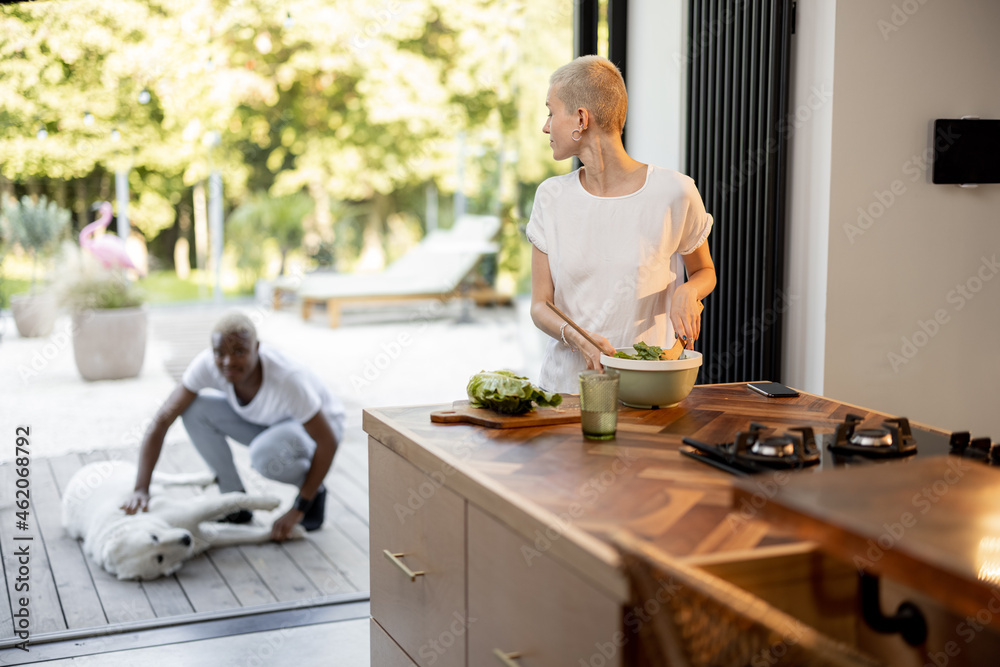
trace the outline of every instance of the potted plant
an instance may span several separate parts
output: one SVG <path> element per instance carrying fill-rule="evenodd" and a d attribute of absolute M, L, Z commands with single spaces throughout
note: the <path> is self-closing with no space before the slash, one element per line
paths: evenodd
<path fill-rule="evenodd" d="M 128 279 L 123 269 L 103 265 L 97 258 L 71 245 L 67 245 L 58 281 L 59 301 L 71 312 L 74 359 L 81 376 L 88 381 L 120 379 L 135 377 L 140 373 L 144 360 L 147 339 L 148 319 L 142 292 L 134 282 Z"/>
<path fill-rule="evenodd" d="M 3 309 L 6 303 L 4 287 L 4 275 L 0 270 L 0 339 L 1 341 L 5 328 L 3 318 Z M 6 252 L 6 238 L 5 225 L 0 223 L 0 267 L 3 267 L 3 262 Z"/>
<path fill-rule="evenodd" d="M 44 337 L 51 333 L 57 314 L 57 302 L 50 292 L 36 289 L 39 261 L 45 258 L 62 232 L 68 225 L 71 213 L 43 196 L 36 202 L 26 195 L 20 201 L 6 200 L 2 202 L 2 216 L 5 220 L 12 240 L 32 257 L 32 273 L 31 286 L 28 293 L 10 296 L 10 305 L 18 331 L 22 337 Z"/>

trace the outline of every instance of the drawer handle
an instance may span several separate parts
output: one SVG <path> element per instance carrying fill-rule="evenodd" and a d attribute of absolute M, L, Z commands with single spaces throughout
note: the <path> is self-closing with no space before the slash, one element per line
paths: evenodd
<path fill-rule="evenodd" d="M 383 552 L 386 558 L 400 569 L 410 578 L 411 582 L 415 582 L 416 577 L 425 575 L 425 571 L 413 571 L 403 563 L 401 559 L 406 553 L 393 553 L 386 549 Z"/>
<path fill-rule="evenodd" d="M 507 667 L 519 667 L 516 661 L 521 657 L 521 653 L 519 652 L 506 653 L 496 647 L 493 652 L 500 662 Z"/>

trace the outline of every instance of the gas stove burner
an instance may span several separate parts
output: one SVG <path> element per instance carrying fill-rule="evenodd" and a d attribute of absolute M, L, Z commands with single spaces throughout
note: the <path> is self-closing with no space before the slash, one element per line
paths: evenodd
<path fill-rule="evenodd" d="M 812 427 L 797 427 L 789 429 L 790 433 L 774 436 L 763 436 L 765 426 L 752 422 L 748 431 L 738 432 L 733 443 L 710 445 L 688 438 L 683 439 L 684 443 L 694 448 L 695 452 L 681 451 L 686 454 L 725 470 L 739 474 L 751 474 L 777 469 L 796 469 L 817 465 L 821 460 Z"/>
<path fill-rule="evenodd" d="M 738 432 L 730 451 L 736 456 L 773 468 L 791 468 L 811 466 L 819 462 L 819 453 L 815 443 L 814 433 L 811 427 L 800 427 L 788 429 L 798 434 L 787 433 L 775 436 L 764 436 L 762 432 L 767 428 L 759 423 L 751 423 L 748 431 Z"/>
<path fill-rule="evenodd" d="M 856 427 L 864 420 L 859 415 L 848 414 L 843 423 L 837 426 L 834 442 L 828 445 L 830 450 L 839 455 L 852 455 L 870 458 L 900 458 L 915 455 L 917 450 L 908 419 L 904 417 L 885 419 L 882 427 L 860 429 Z"/>
<path fill-rule="evenodd" d="M 750 448 L 750 453 L 759 456 L 772 458 L 793 456 L 795 453 L 795 443 L 793 439 L 787 436 L 780 436 L 776 437 L 770 437 L 763 440 L 759 440 L 752 444 Z"/>
<path fill-rule="evenodd" d="M 856 429 L 849 439 L 850 444 L 862 447 L 880 447 L 890 446 L 892 442 L 892 436 L 889 430 L 884 428 L 876 428 L 872 429 Z"/>
<path fill-rule="evenodd" d="M 983 461 L 989 465 L 1000 466 L 1000 444 L 993 444 L 990 438 L 986 437 L 972 439 L 969 432 L 956 432 L 951 435 L 949 451 L 950 454 Z"/>
<path fill-rule="evenodd" d="M 807 427 L 790 428 L 784 433 L 777 433 L 757 423 L 751 423 L 749 428 L 735 434 L 732 442 L 709 445 L 685 436 L 679 452 L 686 457 L 735 475 L 754 475 L 794 469 L 829 470 L 844 466 L 880 465 L 911 456 L 943 456 L 949 453 L 982 461 L 1000 468 L 1000 443 L 994 444 L 986 438 L 971 439 L 968 433 L 952 433 L 950 444 L 948 436 L 939 431 L 927 429 L 918 425 L 912 429 L 906 418 L 886 419 L 881 423 L 861 429 L 863 418 L 850 414 L 836 428 L 836 433 L 826 431 L 830 423 L 825 421 L 817 424 L 818 433 Z"/>

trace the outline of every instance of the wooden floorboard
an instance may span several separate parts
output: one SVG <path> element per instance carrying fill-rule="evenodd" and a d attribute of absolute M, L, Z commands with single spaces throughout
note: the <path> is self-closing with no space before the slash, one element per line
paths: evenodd
<path fill-rule="evenodd" d="M 22 478 L 15 471 L 15 465 L 6 465 L 0 487 L 4 490 L 3 509 L 0 513 L 0 540 L 5 546 L 4 557 L 7 576 L 6 581 L 14 613 L 20 609 L 19 599 L 27 599 L 31 635 L 60 631 L 66 628 L 42 535 L 39 526 L 39 518 L 34 503 L 30 501 L 26 513 L 26 531 L 20 528 L 20 519 L 15 513 L 22 510 L 16 506 L 16 481 Z M 36 469 L 44 465 L 44 460 L 30 457 L 26 479 L 26 495 L 33 498 L 36 488 Z"/>
<path fill-rule="evenodd" d="M 281 544 L 268 543 L 270 544 L 248 545 L 239 547 L 252 567 L 266 583 L 278 601 L 285 602 L 302 600 L 320 595 L 319 591 L 296 565 Z"/>
<path fill-rule="evenodd" d="M 195 612 L 176 576 L 171 576 L 142 582 L 142 586 L 152 609 L 157 617 L 179 616 Z"/>
<path fill-rule="evenodd" d="M 331 595 L 359 592 L 358 588 L 351 583 L 326 557 L 320 548 L 312 540 L 297 540 L 288 542 L 282 546 L 303 573 L 322 595 Z"/>
<path fill-rule="evenodd" d="M 339 448 L 334 460 L 333 468 L 344 471 L 352 481 L 368 493 L 368 474 L 367 451 L 366 442 L 358 446 L 343 446 Z"/>
<path fill-rule="evenodd" d="M 139 621 L 178 621 L 193 613 L 211 613 L 369 590 L 368 535 L 368 480 L 367 441 L 342 443 L 327 479 L 328 495 L 325 526 L 299 542 L 216 548 L 187 562 L 174 576 L 149 582 L 119 581 L 84 556 L 81 543 L 66 536 L 61 524 L 60 497 L 73 474 L 87 463 L 109 460 L 137 461 L 137 447 L 113 447 L 121 434 L 108 434 L 108 448 L 32 461 L 32 528 L 36 537 L 32 544 L 32 636 L 58 630 L 83 630 Z M 151 336 L 164 346 L 168 372 L 177 380 L 193 356 L 209 345 L 209 333 L 223 309 L 161 310 L 151 313 Z M 11 519 L 0 523 L 0 559 L 6 584 L 0 590 L 0 641 L 14 637 L 10 595 L 17 576 L 13 561 L 13 495 L 0 498 L 0 511 Z M 205 471 L 207 467 L 189 441 L 167 442 L 156 469 L 168 472 Z M 13 489 L 13 465 L 0 465 L 0 489 Z M 202 492 L 178 486 L 168 492 L 185 498 Z M 276 494 L 288 501 L 290 494 Z"/>
<path fill-rule="evenodd" d="M 105 450 L 94 450 L 92 451 L 84 452 L 80 454 L 81 467 L 92 463 L 110 460 L 117 460 L 119 452 L 116 449 L 113 453 L 117 455 L 112 457 L 112 452 Z"/>
<path fill-rule="evenodd" d="M 120 580 L 115 576 L 108 573 L 87 557 L 85 561 L 95 589 L 103 607 L 108 624 L 121 624 L 152 619 L 156 617 L 155 611 L 140 582 Z M 96 450 L 79 454 L 80 467 L 97 462 L 106 461 L 110 458 L 118 458 L 119 451 Z M 61 475 L 68 475 L 59 486 L 64 490 L 69 478 L 76 471 L 61 467 Z"/>
<path fill-rule="evenodd" d="M 206 470 L 206 465 L 200 464 L 200 458 L 192 447 L 187 447 L 180 445 L 175 444 L 164 446 L 155 468 L 159 472 L 176 474 L 177 473 L 188 473 Z M 181 498 L 195 497 L 204 491 L 191 486 L 182 485 L 169 487 L 170 496 Z"/>
<path fill-rule="evenodd" d="M 337 569 L 357 590 L 364 591 L 370 590 L 369 579 L 369 557 L 367 551 L 362 549 L 354 540 L 349 538 L 336 521 L 331 526 L 330 513 L 338 512 L 338 505 L 334 499 L 328 497 L 327 523 L 324 529 L 310 534 L 309 538 L 324 555 Z"/>
<path fill-rule="evenodd" d="M 302 540 L 287 543 L 218 548 L 191 560 L 174 576 L 147 582 L 120 581 L 84 556 L 81 542 L 67 537 L 61 525 L 61 496 L 72 475 L 86 464 L 108 460 L 135 460 L 135 450 L 120 448 L 70 454 L 32 461 L 32 487 L 31 530 L 32 580 L 32 636 L 64 631 L 82 630 L 143 621 L 176 622 L 194 613 L 211 613 L 369 590 L 367 491 L 353 475 L 360 474 L 355 460 L 328 476 L 327 486 L 340 488 L 340 494 L 329 493 L 325 527 Z M 5 581 L 0 598 L 0 641 L 14 638 L 9 596 L 16 581 L 16 562 L 12 547 L 15 528 L 12 495 L 0 503 L 10 521 L 0 522 L 0 541 Z M 190 442 L 166 445 L 157 469 L 167 472 L 193 472 L 207 469 Z M 13 489 L 13 465 L 0 465 L 0 488 Z M 182 495 L 202 492 L 175 486 L 169 493 Z"/>
<path fill-rule="evenodd" d="M 215 612 L 228 609 L 234 609 L 242 606 L 225 579 L 207 554 L 202 554 L 185 563 L 184 567 L 175 575 L 196 613 Z"/>
<path fill-rule="evenodd" d="M 101 603 L 93 584 L 87 564 L 79 541 L 66 535 L 61 522 L 61 494 L 53 473 L 51 460 L 40 460 L 33 471 L 39 487 L 35 500 L 39 525 L 49 557 L 49 561 L 67 629 L 93 627 L 95 620 L 106 621 Z"/>
<path fill-rule="evenodd" d="M 328 496 L 326 518 L 325 525 L 334 527 L 341 533 L 347 537 L 349 541 L 363 553 L 367 555 L 369 548 L 369 527 L 367 521 L 363 521 L 354 513 L 347 510 L 337 498 Z"/>
<path fill-rule="evenodd" d="M 218 572 L 223 573 L 227 584 L 237 600 L 242 607 L 250 607 L 268 604 L 279 601 L 263 579 L 251 565 L 242 552 L 240 547 L 233 546 L 210 550 L 207 555 L 211 560 Z"/>
<path fill-rule="evenodd" d="M 82 467 L 80 455 L 75 453 L 72 453 L 49 458 L 47 460 L 60 496 L 61 497 L 70 479 L 75 472 Z"/>
<path fill-rule="evenodd" d="M 15 628 L 13 622 L 13 610 L 10 603 L 9 584 L 16 576 L 16 569 L 10 570 L 8 566 L 8 556 L 15 548 L 13 544 L 6 541 L 0 541 L 0 568 L 3 572 L 5 585 L 1 587 L 3 591 L 0 595 L 0 640 L 9 639 L 15 637 Z M 4 491 L 4 497 L 0 499 L 0 508 L 3 518 L 12 517 L 14 509 L 12 498 L 7 490 L 11 487 L 15 475 L 12 463 L 0 464 L 0 486 Z"/>
<path fill-rule="evenodd" d="M 368 494 L 366 490 L 361 488 L 344 475 L 341 471 L 331 471 L 325 482 L 329 493 L 338 499 L 348 511 L 352 512 L 364 523 L 368 523 L 369 511 Z"/>
<path fill-rule="evenodd" d="M 183 472 L 188 473 L 209 471 L 208 467 L 192 444 L 188 442 L 182 443 L 173 443 L 164 447 L 160 461 L 171 467 L 163 469 L 172 472 Z M 160 468 L 159 462 L 156 469 Z"/>
<path fill-rule="evenodd" d="M 13 624 L 13 611 L 10 604 L 10 599 L 7 586 L 0 586 L 1 591 L 0 596 L 0 641 L 12 639 L 15 637 L 15 628 Z M 5 581 L 7 580 L 6 563 L 5 559 L 2 555 L 6 550 L 4 549 L 0 551 L 0 572 L 2 572 Z"/>

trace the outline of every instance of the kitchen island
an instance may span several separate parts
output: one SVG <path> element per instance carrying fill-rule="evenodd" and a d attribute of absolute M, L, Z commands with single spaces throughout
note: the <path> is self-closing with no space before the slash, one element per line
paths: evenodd
<path fill-rule="evenodd" d="M 505 429 L 431 423 L 429 413 L 448 405 L 369 409 L 364 412 L 364 428 L 370 437 L 372 629 L 373 665 L 636 665 L 634 634 L 630 633 L 643 611 L 632 607 L 629 585 L 609 536 L 624 529 L 660 552 L 725 578 L 836 639 L 855 644 L 859 634 L 854 607 L 858 580 L 853 567 L 822 556 L 813 545 L 771 526 L 759 518 L 752 493 L 744 505 L 733 507 L 733 477 L 681 454 L 683 436 L 707 442 L 728 442 L 753 420 L 780 430 L 803 424 L 832 429 L 850 413 L 881 422 L 885 415 L 805 393 L 794 399 L 768 399 L 739 384 L 698 386 L 677 407 L 658 410 L 620 409 L 617 439 L 605 442 L 585 441 L 577 424 Z M 769 498 L 792 475 L 814 474 L 804 471 L 755 478 L 760 497 Z"/>
<path fill-rule="evenodd" d="M 817 542 L 823 549 L 875 576 L 888 576 L 932 596 L 956 613 L 976 618 L 984 625 L 1000 628 L 1000 470 L 968 458 L 949 456 L 909 461 L 893 469 L 892 476 L 873 466 L 860 469 L 834 471 L 815 479 L 796 477 L 760 505 L 760 516 Z M 747 500 L 756 490 L 745 480 L 736 485 L 736 503 Z"/>

